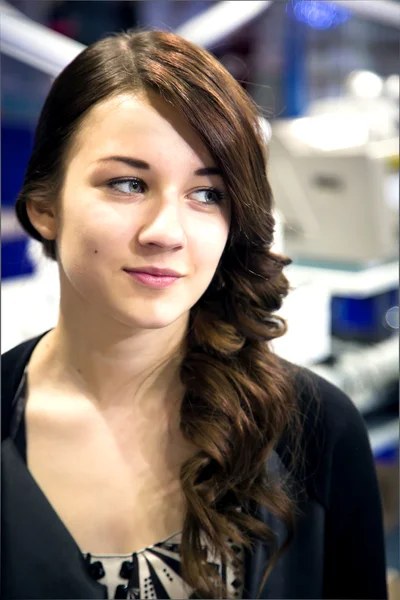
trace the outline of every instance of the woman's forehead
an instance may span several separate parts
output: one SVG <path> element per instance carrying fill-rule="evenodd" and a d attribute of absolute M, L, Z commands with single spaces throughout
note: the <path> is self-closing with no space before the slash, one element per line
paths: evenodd
<path fill-rule="evenodd" d="M 97 155 L 106 152 L 117 152 L 127 150 L 133 146 L 138 150 L 146 149 L 153 154 L 157 154 L 157 148 L 161 149 L 164 145 L 172 151 L 171 143 L 175 151 L 184 152 L 188 159 L 196 163 L 203 163 L 210 167 L 213 161 L 207 148 L 193 128 L 183 119 L 177 110 L 159 97 L 146 95 L 137 96 L 131 95 L 123 95 L 108 99 L 92 108 L 82 123 L 76 135 L 72 154 L 76 156 L 80 151 L 84 151 L 87 158 L 89 154 Z M 142 148 L 138 147 L 138 143 L 142 144 Z"/>

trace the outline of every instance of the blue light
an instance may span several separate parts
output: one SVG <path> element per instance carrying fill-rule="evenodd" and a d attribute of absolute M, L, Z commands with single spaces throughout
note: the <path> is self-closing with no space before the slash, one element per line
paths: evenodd
<path fill-rule="evenodd" d="M 287 14 L 315 29 L 325 30 L 334 27 L 343 23 L 349 19 L 351 15 L 350 11 L 332 2 L 312 0 L 291 0 L 286 7 Z"/>

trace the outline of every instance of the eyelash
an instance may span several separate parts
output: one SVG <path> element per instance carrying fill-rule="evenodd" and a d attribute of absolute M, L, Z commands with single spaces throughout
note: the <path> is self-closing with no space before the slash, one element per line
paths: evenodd
<path fill-rule="evenodd" d="M 131 181 L 139 183 L 144 190 L 148 186 L 141 179 L 133 177 L 134 178 L 124 178 L 114 179 L 107 182 L 108 187 L 117 191 L 125 195 L 131 195 L 127 192 L 121 192 L 120 190 L 116 190 L 115 186 L 118 184 L 126 183 Z M 226 196 L 222 191 L 217 188 L 211 187 L 207 188 L 201 188 L 192 193 L 205 192 L 213 192 L 217 197 L 216 201 L 212 202 L 200 202 L 200 204 L 211 205 L 217 205 L 221 204 L 224 200 Z M 132 194 L 143 193 L 141 192 L 132 192 Z"/>

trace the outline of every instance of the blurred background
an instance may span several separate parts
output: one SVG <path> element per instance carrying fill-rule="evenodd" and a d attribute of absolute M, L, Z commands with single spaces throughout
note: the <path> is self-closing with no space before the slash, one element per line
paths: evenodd
<path fill-rule="evenodd" d="M 382 491 L 386 534 L 388 576 L 391 598 L 399 598 L 399 501 L 398 497 L 399 397 L 399 295 L 398 291 L 399 169 L 399 59 L 400 4 L 399 0 L 336 1 L 287 0 L 253 2 L 167 1 L 105 1 L 15 0 L 0 3 L 1 29 L 1 133 L 2 288 L 1 341 L 3 351 L 56 325 L 59 292 L 56 266 L 43 257 L 37 243 L 28 240 L 16 222 L 13 208 L 32 146 L 33 135 L 41 107 L 55 76 L 87 45 L 113 32 L 138 26 L 174 31 L 213 52 L 260 106 L 270 156 L 268 170 L 274 194 L 277 225 L 275 249 L 294 259 L 286 274 L 294 288 L 279 313 L 288 320 L 289 332 L 274 343 L 275 352 L 324 376 L 349 394 L 366 420 Z"/>

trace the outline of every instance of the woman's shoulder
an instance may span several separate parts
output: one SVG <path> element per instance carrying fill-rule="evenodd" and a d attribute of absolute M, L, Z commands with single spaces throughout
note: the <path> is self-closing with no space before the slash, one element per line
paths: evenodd
<path fill-rule="evenodd" d="M 5 378 L 8 379 L 13 376 L 17 375 L 18 371 L 22 368 L 23 371 L 34 349 L 40 340 L 47 332 L 30 339 L 24 341 L 3 353 L 1 354 L 2 384 Z"/>
<path fill-rule="evenodd" d="M 2 440 L 9 436 L 8 435 L 12 409 L 12 403 L 23 375 L 26 366 L 36 346 L 45 333 L 25 341 L 10 349 L 1 355 L 1 420 Z"/>
<path fill-rule="evenodd" d="M 304 482 L 309 493 L 315 496 L 324 506 L 329 503 L 330 488 L 333 480 L 338 481 L 356 467 L 357 460 L 371 463 L 372 456 L 365 422 L 360 412 L 348 395 L 332 383 L 308 368 L 299 366 L 282 359 L 280 359 L 282 365 L 293 379 L 297 408 L 301 423 L 302 452 L 305 460 L 302 461 Z M 284 456 L 287 450 L 288 438 L 283 438 L 278 447 L 278 454 Z"/>
<path fill-rule="evenodd" d="M 359 410 L 348 395 L 338 387 L 309 368 L 296 365 L 280 358 L 280 360 L 290 374 L 291 373 L 299 411 L 305 416 L 305 432 L 311 434 L 316 429 L 320 429 L 326 439 L 333 443 L 348 429 L 364 423 Z"/>

